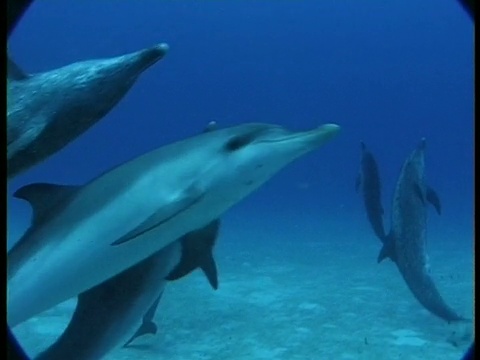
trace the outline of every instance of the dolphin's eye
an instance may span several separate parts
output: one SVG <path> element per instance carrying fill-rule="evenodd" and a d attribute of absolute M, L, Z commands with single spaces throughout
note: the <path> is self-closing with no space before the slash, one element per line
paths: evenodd
<path fill-rule="evenodd" d="M 246 135 L 241 135 L 233 137 L 227 141 L 227 142 L 224 147 L 226 151 L 231 152 L 235 151 L 249 144 L 253 139 L 252 135 L 250 134 L 244 134 Z"/>

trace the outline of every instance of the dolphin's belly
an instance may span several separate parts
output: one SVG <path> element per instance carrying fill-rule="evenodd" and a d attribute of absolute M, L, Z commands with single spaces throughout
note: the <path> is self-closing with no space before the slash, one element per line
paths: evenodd
<path fill-rule="evenodd" d="M 48 309 L 97 285 L 127 269 L 170 244 L 188 232 L 198 229 L 217 218 L 233 204 L 220 202 L 217 198 L 207 199 L 160 226 L 120 245 L 110 245 L 114 238 L 106 242 L 104 237 L 108 235 L 104 230 L 95 231 L 95 226 L 100 226 L 101 217 L 89 224 L 72 231 L 67 238 L 62 241 L 60 239 L 52 240 L 21 266 L 8 281 L 7 312 L 8 323 L 12 327 Z"/>

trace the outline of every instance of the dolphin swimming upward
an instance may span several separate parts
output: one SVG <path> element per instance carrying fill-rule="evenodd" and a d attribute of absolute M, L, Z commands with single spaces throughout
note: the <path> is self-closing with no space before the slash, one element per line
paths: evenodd
<path fill-rule="evenodd" d="M 372 153 L 367 149 L 365 144 L 362 141 L 361 146 L 362 153 L 361 162 L 361 169 L 356 181 L 356 191 L 358 192 L 360 187 L 363 195 L 364 203 L 368 219 L 375 233 L 380 240 L 384 242 L 386 236 L 383 221 L 384 210 L 381 201 L 381 184 L 376 161 Z"/>
<path fill-rule="evenodd" d="M 7 67 L 7 178 L 10 179 L 34 166 L 60 150 L 87 130 L 107 114 L 125 95 L 143 71 L 165 56 L 169 47 L 163 43 L 136 52 L 112 58 L 77 62 L 57 69 L 33 75 L 24 73 L 9 57 Z"/>
<path fill-rule="evenodd" d="M 14 195 L 29 201 L 33 208 L 33 224 L 7 254 L 7 321 L 10 326 L 14 326 L 59 303 L 92 288 L 152 255 L 189 232 L 202 227 L 221 216 L 227 210 L 259 187 L 292 161 L 326 143 L 338 134 L 339 127 L 331 123 L 306 132 L 291 132 L 277 125 L 259 124 L 245 124 L 238 126 L 208 132 L 159 148 L 114 168 L 81 187 L 46 184 L 29 185 L 18 190 Z"/>
<path fill-rule="evenodd" d="M 165 286 L 167 278 L 174 269 L 182 269 L 182 277 L 205 263 L 207 258 L 212 262 L 204 271 L 210 281 L 218 282 L 216 269 L 212 255 L 212 249 L 218 235 L 219 221 L 215 220 L 203 228 L 189 233 L 153 255 L 101 284 L 94 287 L 79 295 L 76 309 L 66 329 L 56 341 L 38 356 L 35 360 L 81 360 L 100 359 L 116 347 L 120 346 L 129 338 L 127 344 L 136 338 L 145 334 L 155 334 L 157 329 L 153 318 Z"/>
<path fill-rule="evenodd" d="M 426 185 L 425 178 L 425 138 L 420 143 L 403 164 L 395 189 L 391 213 L 391 230 L 386 237 L 381 238 L 383 245 L 378 257 L 378 263 L 388 257 L 395 263 L 410 290 L 418 301 L 429 311 L 435 315 L 449 322 L 466 320 L 458 315 L 445 303 L 437 289 L 434 282 L 429 273 L 426 249 L 427 202 L 433 204 L 436 210 L 440 215 L 441 210 L 439 198 L 433 190 Z M 364 192 L 364 200 L 367 208 L 373 208 L 378 199 L 366 196 Z M 374 193 L 379 192 L 380 181 L 369 183 L 373 187 L 378 187 Z M 372 171 L 366 173 L 366 178 L 374 177 Z M 376 223 L 372 221 L 372 226 L 377 235 Z M 377 211 L 373 217 L 377 219 L 381 212 Z"/>

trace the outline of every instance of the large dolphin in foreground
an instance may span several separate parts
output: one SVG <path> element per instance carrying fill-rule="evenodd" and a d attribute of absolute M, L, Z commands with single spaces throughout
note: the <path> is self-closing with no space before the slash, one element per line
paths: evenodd
<path fill-rule="evenodd" d="M 439 292 L 430 274 L 426 246 L 427 202 L 431 203 L 439 214 L 441 213 L 440 201 L 436 193 L 426 185 L 425 176 L 425 139 L 422 139 L 417 147 L 404 162 L 395 188 L 391 213 L 391 229 L 386 237 L 381 238 L 383 245 L 378 257 L 379 262 L 388 257 L 396 264 L 408 287 L 418 301 L 431 313 L 449 322 L 465 320 L 446 304 Z M 364 196 L 365 202 L 377 200 Z M 376 185 L 380 186 L 379 180 Z"/>
<path fill-rule="evenodd" d="M 15 195 L 29 201 L 33 208 L 32 225 L 7 254 L 7 321 L 10 326 L 14 326 L 59 303 L 92 288 L 152 255 L 189 232 L 202 227 L 221 216 L 227 210 L 259 187 L 292 161 L 326 143 L 338 134 L 339 127 L 331 123 L 309 131 L 291 132 L 277 125 L 252 123 L 208 132 L 159 148 L 116 167 L 83 186 L 61 186 L 49 184 L 33 184 L 19 189 Z"/>
<path fill-rule="evenodd" d="M 38 356 L 35 360 L 83 360 L 100 359 L 116 347 L 120 346 L 129 338 L 128 342 L 141 335 L 156 332 L 156 326 L 153 321 L 153 317 L 164 289 L 168 275 L 174 269 L 185 268 L 185 275 L 191 272 L 208 258 L 213 262 L 212 253 L 212 248 L 218 233 L 219 221 L 215 220 L 203 228 L 189 233 L 148 258 L 99 285 L 94 287 L 79 295 L 76 309 L 66 329 L 56 341 Z M 217 279 L 217 274 L 206 271 L 207 277 Z"/>
<path fill-rule="evenodd" d="M 168 46 L 163 43 L 136 52 L 112 58 L 77 62 L 54 70 L 36 74 L 25 74 L 9 57 L 7 67 L 7 178 L 9 179 L 27 170 L 60 150 L 87 130 L 107 114 L 125 95 L 142 72 L 163 57 L 168 52 Z"/>

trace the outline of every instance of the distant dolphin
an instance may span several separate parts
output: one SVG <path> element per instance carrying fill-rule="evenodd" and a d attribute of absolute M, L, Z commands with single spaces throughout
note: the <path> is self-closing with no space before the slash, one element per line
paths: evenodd
<path fill-rule="evenodd" d="M 187 234 L 180 239 L 182 246 L 182 253 L 180 262 L 171 271 L 165 278 L 170 281 L 179 279 L 187 275 L 197 268 L 201 268 L 212 287 L 215 291 L 218 287 L 218 278 L 216 265 L 213 257 L 212 250 L 216 241 L 220 224 L 219 220 L 215 220 L 204 228 Z M 143 335 L 148 334 L 156 335 L 157 327 L 153 320 L 157 308 L 160 300 L 163 294 L 163 291 L 144 315 L 140 326 L 133 336 L 126 342 L 125 347 L 137 338 Z"/>
<path fill-rule="evenodd" d="M 8 253 L 7 315 L 8 325 L 14 326 L 57 304 L 89 289 L 120 273 L 157 252 L 187 233 L 208 224 L 259 187 L 292 161 L 328 142 L 338 134 L 339 127 L 331 123 L 306 132 L 291 132 L 277 125 L 259 124 L 245 124 L 208 132 L 159 148 L 115 168 L 81 187 L 46 184 L 29 185 L 18 190 L 15 196 L 29 201 L 33 208 L 33 224 Z"/>
<path fill-rule="evenodd" d="M 445 303 L 437 289 L 434 282 L 429 273 L 426 246 L 427 201 L 432 203 L 440 214 L 440 200 L 434 191 L 425 184 L 425 138 L 420 143 L 403 164 L 395 189 L 391 213 L 391 229 L 385 240 L 382 248 L 378 257 L 379 262 L 388 257 L 395 262 L 408 287 L 418 301 L 429 311 L 435 315 L 449 322 L 466 320 L 458 315 Z"/>
<path fill-rule="evenodd" d="M 54 70 L 32 75 L 26 74 L 8 57 L 7 70 L 7 178 L 11 178 L 23 172 L 54 154 L 87 130 L 103 117 L 121 100 L 144 70 L 166 55 L 169 47 L 163 43 L 146 49 L 113 58 L 77 62 Z"/>
<path fill-rule="evenodd" d="M 377 163 L 372 153 L 367 149 L 365 144 L 361 142 L 362 157 L 361 158 L 361 169 L 356 181 L 356 187 L 357 193 L 361 186 L 363 196 L 364 204 L 367 214 L 368 219 L 377 237 L 384 243 L 386 235 L 384 228 L 383 220 L 384 210 L 381 201 L 381 183 L 379 175 Z"/>
<path fill-rule="evenodd" d="M 48 348 L 39 355 L 35 360 L 61 360 L 65 359 L 78 360 L 100 359 L 129 338 L 128 343 L 138 336 L 156 332 L 156 326 L 153 322 L 153 317 L 165 285 L 168 273 L 181 263 L 187 264 L 191 267 L 202 262 L 205 257 L 210 257 L 213 244 L 218 234 L 219 220 L 215 221 L 203 228 L 187 234 L 183 237 L 150 257 L 99 285 L 79 295 L 77 305 L 71 320 L 62 335 Z M 129 336 L 138 328 L 134 336 Z M 142 318 L 142 324 L 137 325 Z M 209 273 L 208 276 L 217 276 Z M 193 242 L 197 244 L 192 247 Z"/>
<path fill-rule="evenodd" d="M 7 5 L 7 39 L 9 38 L 12 32 L 26 11 L 30 6 L 33 2 L 33 0 L 8 0 Z"/>

